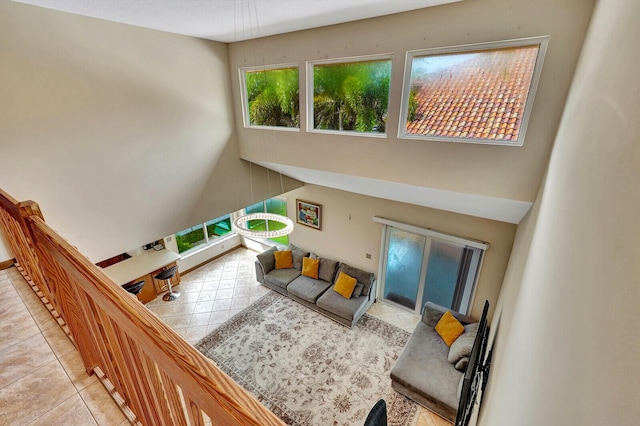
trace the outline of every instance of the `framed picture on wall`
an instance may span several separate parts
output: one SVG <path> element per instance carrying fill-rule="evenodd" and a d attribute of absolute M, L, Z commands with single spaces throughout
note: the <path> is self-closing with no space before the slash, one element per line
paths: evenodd
<path fill-rule="evenodd" d="M 314 228 L 321 231 L 321 213 L 322 207 L 321 205 L 306 201 L 296 199 L 296 222 Z"/>

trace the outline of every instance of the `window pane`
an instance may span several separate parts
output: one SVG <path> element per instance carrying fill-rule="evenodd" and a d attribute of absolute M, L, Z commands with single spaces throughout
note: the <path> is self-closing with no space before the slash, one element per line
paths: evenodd
<path fill-rule="evenodd" d="M 286 201 L 282 199 L 273 198 L 265 201 L 257 203 L 246 208 L 245 209 L 246 214 L 261 212 L 272 213 L 278 214 L 283 216 L 287 216 L 286 205 Z M 260 220 L 252 220 L 247 222 L 246 226 L 250 229 L 261 230 L 277 230 L 286 226 L 280 222 Z M 269 239 L 283 245 L 288 245 L 288 235 L 280 237 Z"/>
<path fill-rule="evenodd" d="M 195 226 L 179 232 L 175 236 L 177 245 L 179 253 L 182 253 L 192 248 L 205 243 L 205 239 L 204 232 L 202 224 Z"/>
<path fill-rule="evenodd" d="M 281 69 L 255 70 L 245 70 L 244 76 L 246 92 L 248 119 L 250 126 L 265 126 L 299 128 L 299 89 L 298 68 L 283 68 Z"/>
<path fill-rule="evenodd" d="M 391 68 L 391 59 L 345 63 L 313 64 L 313 117 L 314 129 L 377 133 L 385 133 L 387 117 Z"/>
<path fill-rule="evenodd" d="M 465 141 L 478 140 L 482 141 L 521 144 L 525 109 L 532 85 L 540 44 L 533 45 L 462 52 L 414 56 L 411 62 L 410 89 L 404 109 L 406 120 L 405 134 Z"/>
<path fill-rule="evenodd" d="M 263 220 L 251 220 L 246 223 L 247 228 L 250 229 L 262 230 L 266 230 L 266 222 Z M 252 205 L 245 208 L 246 214 L 259 213 L 264 212 L 264 202 L 260 202 Z"/>
<path fill-rule="evenodd" d="M 266 200 L 265 204 L 266 204 L 267 213 L 273 213 L 278 214 L 283 216 L 287 216 L 286 201 L 281 199 L 277 199 L 273 198 L 273 199 Z M 268 221 L 268 230 L 276 230 L 284 228 L 286 225 L 282 223 L 273 221 Z M 283 245 L 288 245 L 288 235 L 285 236 L 269 239 L 275 242 L 279 243 Z"/>
<path fill-rule="evenodd" d="M 453 309 L 457 308 L 453 304 L 454 296 L 459 280 L 460 266 L 463 256 L 464 247 L 453 243 L 432 239 L 431 241 L 422 305 L 427 301 L 431 301 L 439 305 Z"/>
<path fill-rule="evenodd" d="M 222 236 L 230 232 L 231 232 L 231 222 L 230 215 L 226 215 L 207 222 L 205 225 L 207 230 L 208 236 L 210 240 L 217 237 Z"/>
<path fill-rule="evenodd" d="M 410 309 L 415 310 L 423 262 L 426 237 L 391 227 L 389 239 L 387 247 L 384 293 L 384 298 L 393 301 Z"/>

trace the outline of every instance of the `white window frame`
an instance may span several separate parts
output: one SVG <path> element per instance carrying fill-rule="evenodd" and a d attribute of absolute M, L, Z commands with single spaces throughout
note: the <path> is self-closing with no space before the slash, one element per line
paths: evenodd
<path fill-rule="evenodd" d="M 525 136 L 537 89 L 550 36 L 540 36 L 527 38 L 472 44 L 426 49 L 406 51 L 405 67 L 398 134 L 398 139 L 411 139 L 435 141 L 494 145 L 517 146 L 523 146 Z M 517 141 L 492 140 L 471 138 L 447 137 L 410 134 L 406 133 L 406 126 L 408 111 L 408 105 L 411 86 L 411 79 L 412 67 L 414 58 L 449 53 L 471 53 L 475 51 L 501 48 L 535 46 L 539 46 L 536 61 L 520 127 Z"/>
<path fill-rule="evenodd" d="M 298 70 L 298 92 L 300 97 L 301 91 L 301 72 L 299 63 L 288 63 L 284 64 L 279 64 L 264 66 L 260 66 L 244 67 L 238 68 L 238 72 L 240 85 L 243 119 L 243 124 L 245 128 L 254 129 L 263 129 L 296 132 L 300 132 L 300 127 L 269 126 L 257 125 L 251 125 L 250 120 L 248 98 L 245 76 L 246 72 L 266 71 L 273 70 L 297 68 Z M 300 109 L 300 125 L 302 122 L 302 109 L 303 107 L 299 101 Z"/>
<path fill-rule="evenodd" d="M 206 226 L 207 222 L 217 219 L 227 215 L 223 215 L 198 225 L 194 225 L 189 229 L 200 226 L 203 231 L 204 237 L 204 243 L 200 244 L 189 249 L 183 252 L 178 254 L 183 258 L 187 257 L 226 239 L 237 234 L 231 229 L 228 233 L 224 235 L 211 238 L 209 237 Z M 172 235 L 177 245 L 177 233 Z M 233 222 L 233 214 L 228 214 L 231 222 Z"/>
<path fill-rule="evenodd" d="M 352 136 L 383 138 L 387 138 L 388 132 L 381 133 L 377 132 L 368 132 L 346 131 L 322 129 L 315 129 L 314 126 L 315 119 L 314 114 L 314 65 L 343 64 L 354 62 L 370 62 L 384 60 L 390 60 L 392 67 L 389 82 L 389 98 L 387 102 L 387 117 L 391 106 L 392 81 L 391 74 L 393 70 L 393 53 L 382 54 L 368 55 L 309 61 L 306 62 L 307 95 L 306 110 L 306 114 L 307 122 L 306 131 L 310 133 L 315 133 Z"/>

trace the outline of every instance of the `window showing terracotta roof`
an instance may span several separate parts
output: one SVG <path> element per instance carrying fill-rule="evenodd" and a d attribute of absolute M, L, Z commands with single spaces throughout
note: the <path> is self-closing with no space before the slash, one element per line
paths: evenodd
<path fill-rule="evenodd" d="M 517 142 L 540 45 L 534 45 L 459 53 L 454 53 L 414 57 L 412 67 L 410 104 L 406 129 L 407 134 L 441 137 L 492 140 L 507 142 Z"/>

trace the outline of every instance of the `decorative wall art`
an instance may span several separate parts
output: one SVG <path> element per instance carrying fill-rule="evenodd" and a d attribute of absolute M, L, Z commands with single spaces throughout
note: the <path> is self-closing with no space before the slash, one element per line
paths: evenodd
<path fill-rule="evenodd" d="M 321 205 L 306 201 L 296 199 L 296 222 L 314 228 L 321 231 L 321 213 L 322 207 Z"/>

